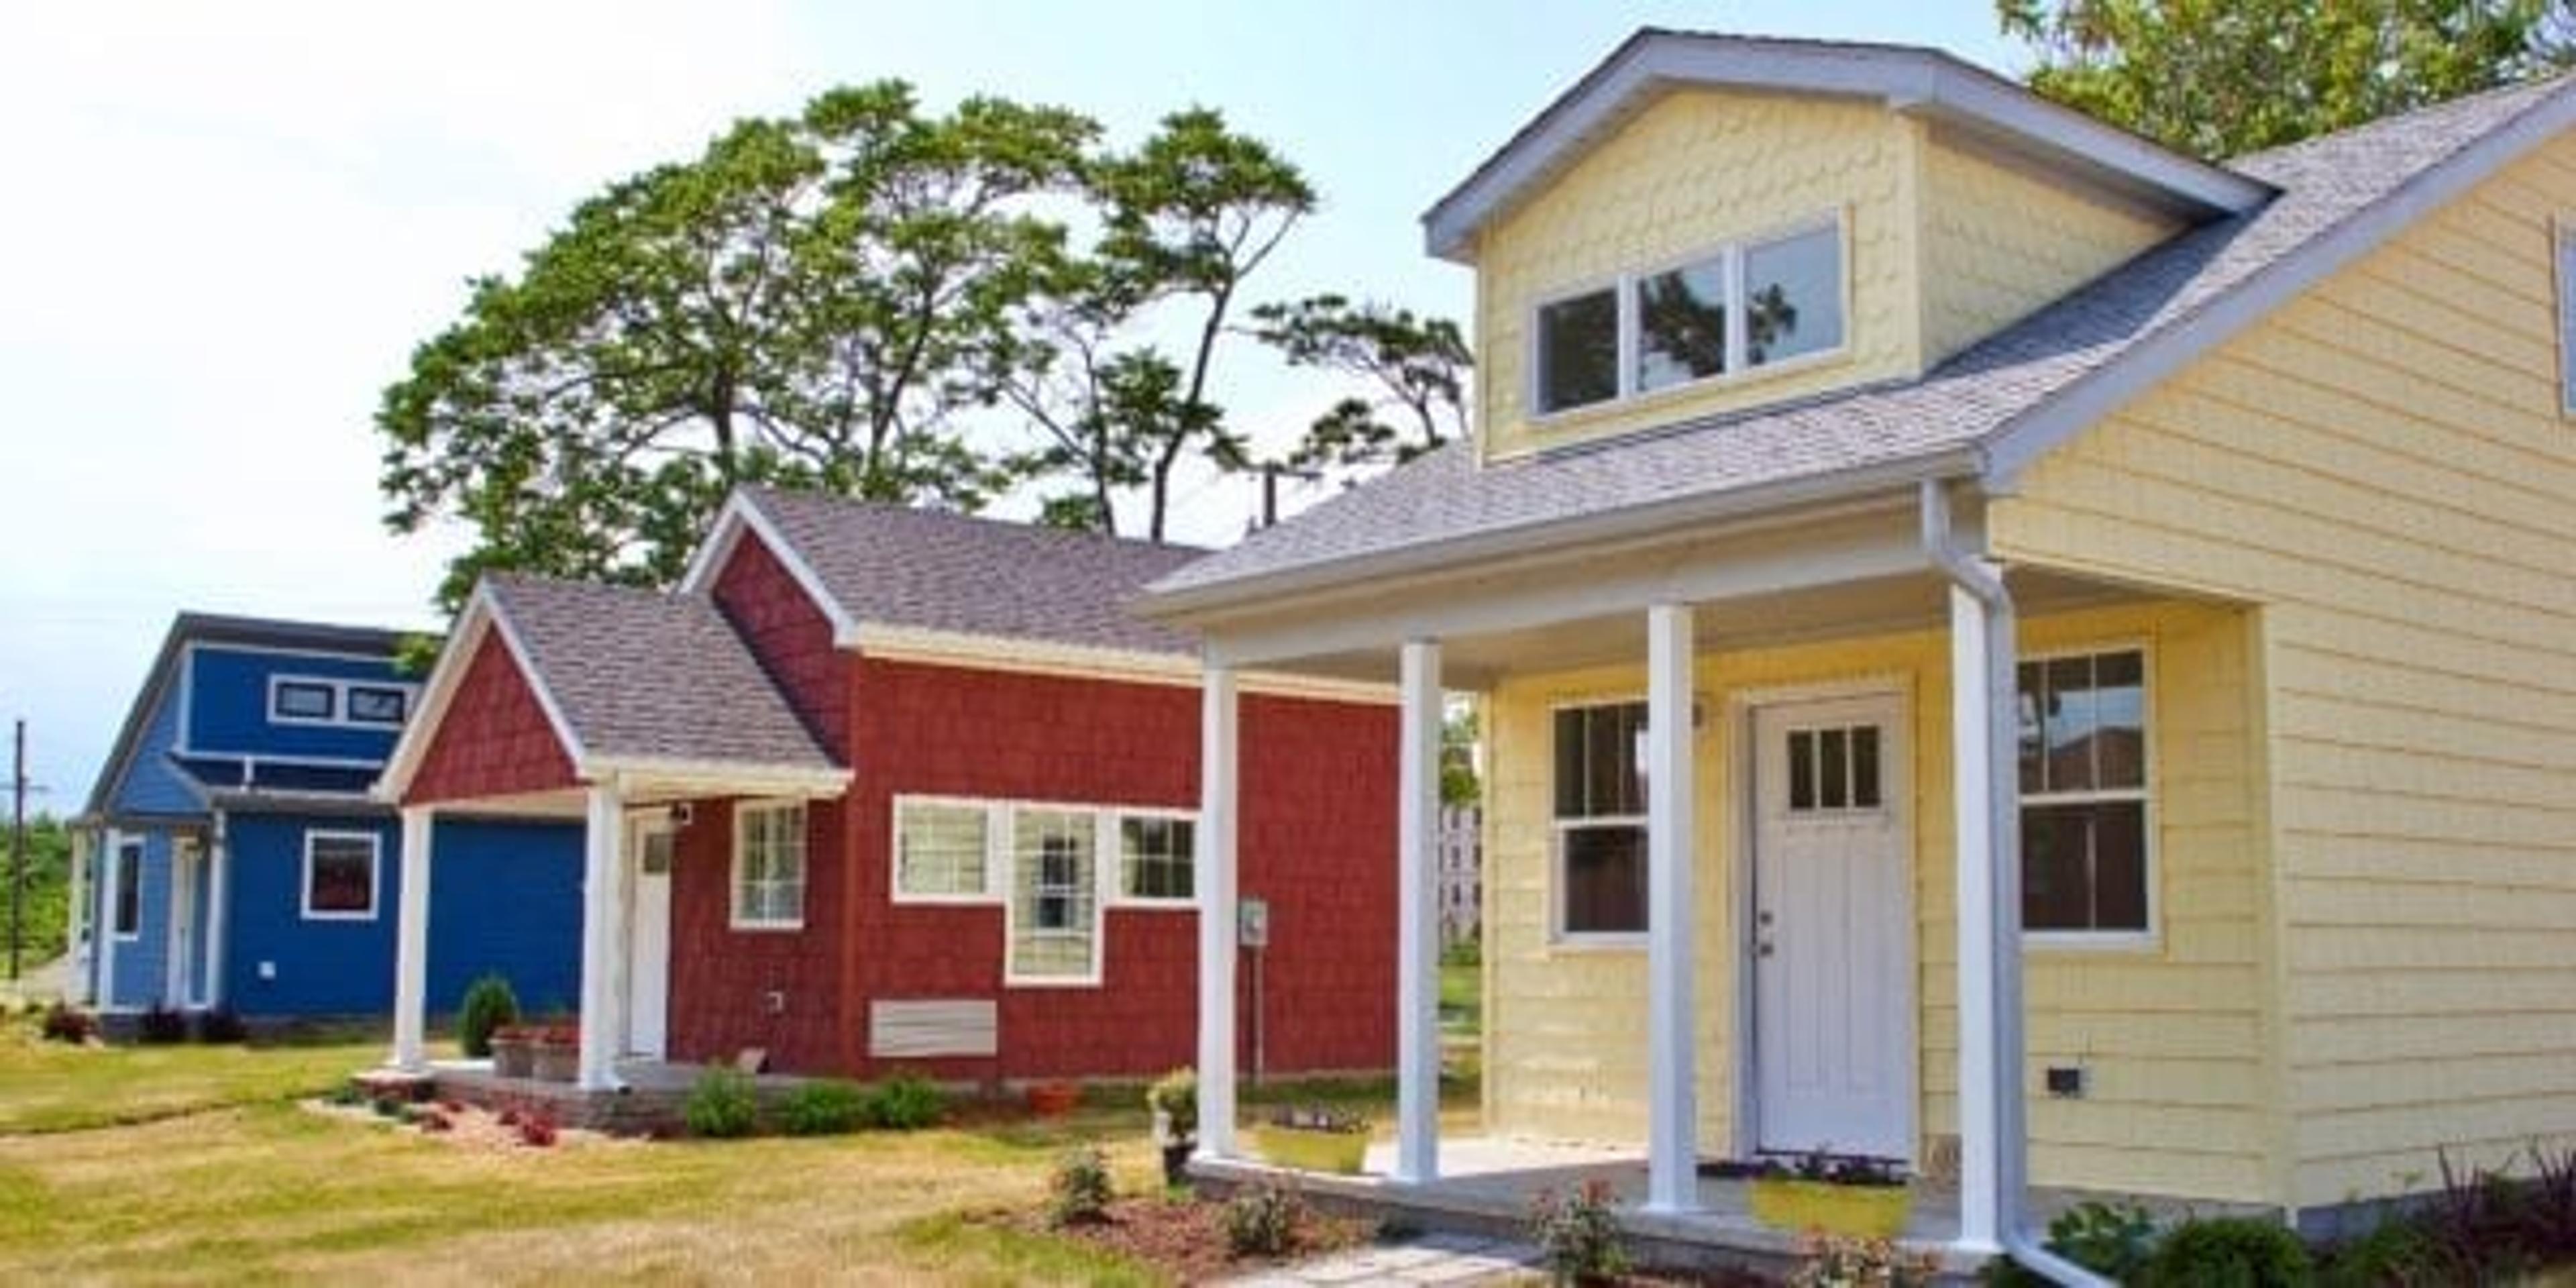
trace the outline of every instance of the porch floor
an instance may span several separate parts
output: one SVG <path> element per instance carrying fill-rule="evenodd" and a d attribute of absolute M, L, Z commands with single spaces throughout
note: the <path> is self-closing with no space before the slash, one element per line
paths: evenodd
<path fill-rule="evenodd" d="M 1427 1230 L 1454 1231 L 1496 1238 L 1523 1238 L 1532 1200 L 1543 1191 L 1567 1193 L 1595 1179 L 1607 1183 L 1617 1197 L 1619 1220 L 1649 1264 L 1682 1268 L 1743 1268 L 1783 1274 L 1796 1264 L 1798 1235 L 1768 1227 L 1750 1216 L 1749 1181 L 1702 1176 L 1698 1184 L 1699 1210 L 1675 1215 L 1642 1211 L 1649 1173 L 1643 1151 L 1488 1136 L 1444 1138 L 1439 1145 L 1440 1180 L 1421 1187 L 1390 1182 L 1395 1149 L 1392 1141 L 1374 1142 L 1360 1175 L 1331 1175 L 1293 1171 L 1246 1158 L 1194 1163 L 1193 1173 L 1223 1188 L 1268 1181 L 1291 1185 L 1306 1198 L 1337 1210 L 1380 1216 Z M 1940 1256 L 1945 1276 L 1973 1276 L 1986 1258 L 1958 1253 L 1950 1246 L 1959 1229 L 1958 1194 L 1953 1184 L 1918 1179 L 1909 1222 L 1898 1243 Z M 2152 1210 L 2181 1208 L 2176 1203 L 2076 1189 L 2034 1187 L 2030 1201 L 2035 1224 L 2087 1200 L 2140 1201 Z M 2192 1204 L 2202 1214 L 2235 1213 L 2229 1204 Z"/>

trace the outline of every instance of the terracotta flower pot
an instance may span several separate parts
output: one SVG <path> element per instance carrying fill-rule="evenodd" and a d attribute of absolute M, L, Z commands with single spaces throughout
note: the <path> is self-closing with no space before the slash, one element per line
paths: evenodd
<path fill-rule="evenodd" d="M 1062 1117 L 1070 1113 L 1080 1100 L 1080 1089 L 1076 1084 L 1065 1082 L 1031 1084 L 1024 1093 L 1030 1110 L 1039 1117 L 1051 1118 Z"/>

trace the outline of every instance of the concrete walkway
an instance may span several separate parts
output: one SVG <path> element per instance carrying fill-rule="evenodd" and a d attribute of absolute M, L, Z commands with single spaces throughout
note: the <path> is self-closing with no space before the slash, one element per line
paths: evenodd
<path fill-rule="evenodd" d="M 1378 1288 L 1382 1286 L 1467 1285 L 1527 1282 L 1537 1276 L 1538 1249 L 1526 1244 L 1449 1234 L 1431 1234 L 1400 1244 L 1355 1249 L 1297 1265 L 1274 1268 L 1255 1276 L 1226 1281 L 1238 1288 Z"/>

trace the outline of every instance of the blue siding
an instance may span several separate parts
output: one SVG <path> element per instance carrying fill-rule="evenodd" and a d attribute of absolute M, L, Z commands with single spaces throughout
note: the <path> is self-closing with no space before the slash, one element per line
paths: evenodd
<path fill-rule="evenodd" d="M 111 1006 L 140 1009 L 165 1000 L 170 923 L 172 834 L 158 829 L 125 835 L 141 837 L 146 843 L 140 866 L 140 891 L 138 933 L 132 938 L 117 937 L 114 942 L 113 997 L 107 1000 Z M 101 923 L 112 935 L 114 926 L 112 905 L 103 905 Z"/>
<path fill-rule="evenodd" d="M 108 807 L 110 814 L 199 815 L 204 805 L 168 761 L 167 753 L 176 745 L 180 707 L 175 687 L 160 696 L 160 703 L 139 741 L 134 758 Z"/>
<path fill-rule="evenodd" d="M 226 950 L 226 997 L 244 1015 L 382 1015 L 390 1010 L 400 881 L 399 827 L 391 820 L 357 822 L 292 816 L 235 815 L 230 822 L 231 937 Z M 434 841 L 430 920 L 429 1003 L 433 1013 L 453 1012 L 469 980 L 489 970 L 507 975 L 526 1007 L 570 1006 L 579 992 L 581 830 L 578 826 L 451 821 L 440 824 Z M 308 921 L 301 916 L 303 846 L 307 831 L 370 830 L 381 836 L 376 917 L 369 921 Z M 272 978 L 261 978 L 261 963 L 270 964 Z"/>
<path fill-rule="evenodd" d="M 402 684 L 389 660 L 279 654 L 201 646 L 193 650 L 188 723 L 189 751 L 200 753 L 381 761 L 388 756 L 400 730 L 271 723 L 267 706 L 270 677 L 278 674 Z"/>

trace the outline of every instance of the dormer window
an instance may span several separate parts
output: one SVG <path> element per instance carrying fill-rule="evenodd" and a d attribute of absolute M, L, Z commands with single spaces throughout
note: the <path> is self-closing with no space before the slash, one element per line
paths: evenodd
<path fill-rule="evenodd" d="M 1540 303 L 1536 312 L 1533 406 L 1543 416 L 1742 374 L 1800 358 L 1838 352 L 1846 345 L 1844 225 L 1838 216 L 1706 251 L 1685 261 Z"/>

